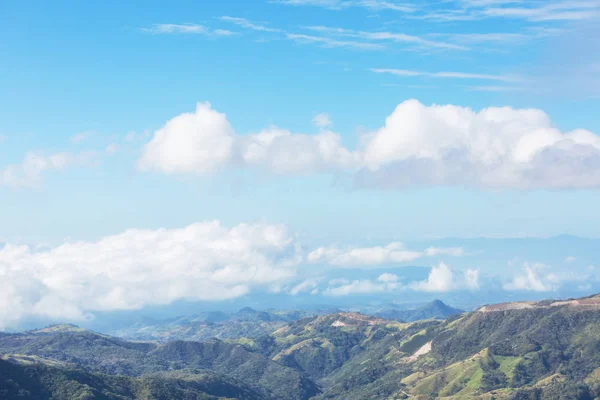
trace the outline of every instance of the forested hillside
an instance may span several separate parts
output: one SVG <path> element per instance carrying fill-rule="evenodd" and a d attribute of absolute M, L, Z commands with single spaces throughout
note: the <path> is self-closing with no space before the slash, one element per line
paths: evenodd
<path fill-rule="evenodd" d="M 432 319 L 413 322 L 401 322 L 355 313 L 337 313 L 304 318 L 285 324 L 271 333 L 251 338 L 210 339 L 202 341 L 132 342 L 65 325 L 34 331 L 0 336 L 0 398 L 59 399 L 135 399 L 210 399 L 225 398 L 248 399 L 423 399 L 600 399 L 600 296 L 576 300 L 512 303 L 492 305 L 441 320 Z"/>

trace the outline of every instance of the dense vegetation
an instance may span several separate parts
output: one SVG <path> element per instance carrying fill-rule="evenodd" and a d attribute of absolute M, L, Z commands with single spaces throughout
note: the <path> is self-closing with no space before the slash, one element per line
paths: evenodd
<path fill-rule="evenodd" d="M 268 335 L 287 324 L 304 318 L 335 313 L 340 310 L 315 310 L 311 311 L 293 310 L 270 310 L 260 311 L 247 307 L 231 315 L 221 312 L 207 312 L 194 315 L 163 320 L 158 320 L 146 317 L 139 319 L 128 326 L 110 331 L 111 335 L 131 340 L 153 340 L 157 341 L 186 340 L 201 341 L 212 338 L 227 339 L 235 339 L 244 338 L 253 339 Z M 426 304 L 415 307 L 411 307 L 395 304 L 359 307 L 357 311 L 370 315 L 401 322 L 411 322 L 429 319 L 444 319 L 452 315 L 459 314 L 464 311 L 448 306 L 438 299 Z"/>
<path fill-rule="evenodd" d="M 207 312 L 194 315 L 163 320 L 157 320 L 150 318 L 143 318 L 126 327 L 111 331 L 112 335 L 128 339 L 165 341 L 176 340 L 188 340 L 201 341 L 212 338 L 226 339 L 247 338 L 255 338 L 267 335 L 293 321 L 306 317 L 324 313 L 319 311 L 312 312 L 295 310 L 291 311 L 270 310 L 260 311 L 247 307 L 235 313 L 229 314 L 218 312 Z"/>
<path fill-rule="evenodd" d="M 221 398 L 254 399 L 337 399 L 341 400 L 386 399 L 538 399 L 600 399 L 600 296 L 574 301 L 509 304 L 484 307 L 480 310 L 439 320 L 400 322 L 354 313 L 339 313 L 303 318 L 287 323 L 274 331 L 252 338 L 209 339 L 204 341 L 132 342 L 68 326 L 59 326 L 37 331 L 0 335 L 0 399 L 24 398 L 35 399 L 217 399 Z M 246 321 L 256 319 L 254 310 L 246 310 Z M 261 320 L 274 317 L 262 314 Z"/>

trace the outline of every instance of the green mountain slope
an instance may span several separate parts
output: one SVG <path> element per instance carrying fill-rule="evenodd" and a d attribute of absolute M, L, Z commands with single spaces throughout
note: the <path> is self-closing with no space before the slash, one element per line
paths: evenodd
<path fill-rule="evenodd" d="M 173 341 L 165 343 L 145 342 L 130 342 L 69 326 L 58 326 L 36 331 L 0 336 L 0 354 L 5 354 L 0 373 L 0 386 L 6 398 L 21 393 L 65 399 L 64 393 L 75 393 L 82 398 L 212 398 L 217 397 L 314 400 L 417 399 L 535 399 L 592 400 L 600 397 L 600 295 L 576 300 L 511 303 L 492 305 L 441 320 L 428 320 L 405 323 L 354 313 L 338 313 L 305 318 L 287 324 L 269 334 L 253 338 L 238 338 L 227 341 L 210 339 L 203 342 Z M 246 318 L 258 318 L 254 310 L 242 310 Z"/>
<path fill-rule="evenodd" d="M 27 357 L 10 357 L 9 360 L 0 360 L 0 399 L 122 399 L 197 399 L 201 400 L 238 399 L 258 400 L 264 398 L 260 393 L 256 392 L 229 378 L 206 371 L 194 370 L 159 373 L 137 378 L 90 373 L 76 368 Z"/>
<path fill-rule="evenodd" d="M 288 399 L 305 399 L 317 394 L 319 390 L 313 382 L 298 371 L 275 362 L 264 356 L 239 345 L 228 343 L 215 339 L 202 342 L 192 342 L 176 341 L 164 344 L 128 342 L 87 331 L 72 331 L 54 330 L 50 332 L 45 330 L 20 334 L 8 335 L 0 338 L 0 353 L 30 355 L 78 366 L 91 372 L 115 375 L 140 376 L 159 372 L 188 369 L 204 369 L 224 374 L 245 383 L 250 388 L 263 394 L 263 398 Z"/>
<path fill-rule="evenodd" d="M 201 341 L 212 338 L 227 339 L 234 339 L 244 337 L 250 339 L 266 335 L 284 326 L 288 323 L 315 314 L 307 311 L 292 311 L 273 310 L 259 311 L 246 307 L 237 312 L 230 315 L 218 312 L 211 312 L 159 321 L 149 318 L 143 318 L 126 327 L 112 331 L 112 335 L 131 340 L 154 340 L 158 341 L 185 340 Z"/>

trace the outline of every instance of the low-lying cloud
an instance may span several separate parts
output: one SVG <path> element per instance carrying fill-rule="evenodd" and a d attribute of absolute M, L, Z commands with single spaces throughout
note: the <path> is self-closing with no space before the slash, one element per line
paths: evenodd
<path fill-rule="evenodd" d="M 393 242 L 384 246 L 362 247 L 350 247 L 344 248 L 336 246 L 322 247 L 316 249 L 308 254 L 308 261 L 312 263 L 324 263 L 335 266 L 348 268 L 353 267 L 377 266 L 384 264 L 404 263 L 411 262 L 423 257 L 433 257 L 441 255 L 452 256 L 461 256 L 465 255 L 465 251 L 461 248 L 446 248 L 430 247 L 422 251 L 408 250 L 402 242 Z"/>
<path fill-rule="evenodd" d="M 436 292 L 440 293 L 463 289 L 474 290 L 479 289 L 479 271 L 475 269 L 468 269 L 462 272 L 462 274 L 456 272 L 443 262 L 438 265 L 433 267 L 432 268 L 427 279 L 420 282 L 415 282 L 410 285 L 411 288 L 418 291 L 429 292 Z"/>
<path fill-rule="evenodd" d="M 88 318 L 90 313 L 98 311 L 132 310 L 154 305 L 168 304 L 180 300 L 219 300 L 238 297 L 257 287 L 288 280 L 294 277 L 300 259 L 293 239 L 284 227 L 275 225 L 243 224 L 228 228 L 215 221 L 193 224 L 181 229 L 131 230 L 93 242 L 79 242 L 67 243 L 49 250 L 37 252 L 26 246 L 7 245 L 0 250 L 0 279 L 2 283 L 0 294 L 0 328 L 19 322 L 23 318 L 33 317 L 76 320 Z"/>
<path fill-rule="evenodd" d="M 502 287 L 506 290 L 515 291 L 523 291 L 546 292 L 558 289 L 562 283 L 560 278 L 554 273 L 548 272 L 548 267 L 542 264 L 537 263 L 535 264 L 525 263 L 522 271 L 517 273 L 510 282 L 505 283 Z"/>
<path fill-rule="evenodd" d="M 355 294 L 368 294 L 390 292 L 401 290 L 409 290 L 432 293 L 444 293 L 459 290 L 479 290 L 479 271 L 475 269 L 467 269 L 463 271 L 456 271 L 446 264 L 442 262 L 432 267 L 426 280 L 412 282 L 405 284 L 399 283 L 400 277 L 394 274 L 389 273 L 385 273 L 379 276 L 377 280 L 361 279 L 354 280 L 340 279 L 336 279 L 329 282 L 328 286 L 324 291 L 325 295 L 336 296 L 345 296 Z"/>

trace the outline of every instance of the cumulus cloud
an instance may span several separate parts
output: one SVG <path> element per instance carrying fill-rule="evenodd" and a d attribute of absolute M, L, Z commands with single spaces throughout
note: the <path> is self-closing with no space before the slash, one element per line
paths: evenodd
<path fill-rule="evenodd" d="M 328 286 L 324 293 L 331 296 L 345 296 L 353 294 L 366 294 L 386 292 L 397 290 L 401 286 L 397 283 L 398 277 L 392 274 L 383 274 L 375 281 L 366 279 L 364 280 L 348 280 L 342 279 L 330 281 Z"/>
<path fill-rule="evenodd" d="M 410 286 L 413 290 L 427 292 L 448 292 L 454 290 L 465 288 L 472 290 L 479 289 L 479 270 L 468 269 L 461 275 L 454 272 L 449 266 L 442 262 L 438 265 L 433 267 L 432 268 L 427 279 L 423 281 L 411 283 Z"/>
<path fill-rule="evenodd" d="M 165 125 L 155 133 L 151 141 L 144 146 L 143 153 L 138 165 L 143 170 L 155 169 L 167 173 L 196 173 L 201 174 L 214 171 L 227 164 L 233 158 L 234 132 L 225 115 L 212 109 L 209 103 L 198 103 L 195 112 L 182 114 L 168 121 Z"/>
<path fill-rule="evenodd" d="M 329 281 L 327 288 L 322 293 L 333 296 L 343 296 L 355 294 L 363 294 L 391 292 L 401 290 L 410 290 L 424 292 L 436 292 L 441 293 L 464 289 L 473 290 L 479 290 L 479 271 L 471 268 L 461 272 L 456 272 L 443 262 L 432 268 L 427 279 L 423 281 L 417 281 L 406 284 L 399 282 L 400 278 L 396 274 L 385 273 L 379 276 L 376 280 L 364 279 L 349 280 L 347 279 L 336 279 Z"/>
<path fill-rule="evenodd" d="M 143 149 L 138 165 L 143 170 L 154 170 L 166 173 L 204 174 L 227 168 L 252 168 L 279 174 L 299 174 L 345 172 L 353 174 L 356 187 L 395 189 L 421 185 L 429 185 L 532 189 L 596 188 L 600 186 L 600 137 L 584 129 L 562 132 L 553 126 L 548 115 L 538 109 L 515 109 L 508 107 L 493 107 L 478 111 L 454 105 L 426 106 L 414 99 L 399 104 L 382 127 L 363 136 L 357 149 L 348 149 L 343 145 L 339 134 L 326 130 L 314 135 L 300 134 L 273 127 L 254 134 L 237 135 L 224 115 L 212 109 L 208 103 L 198 105 L 195 112 L 178 115 L 156 132 Z"/>
<path fill-rule="evenodd" d="M 386 121 L 385 126 L 373 133 L 364 150 L 364 160 L 366 167 L 357 177 L 359 185 L 394 188 L 416 185 L 448 185 L 523 188 L 573 188 L 596 187 L 600 186 L 600 138 L 589 131 L 580 130 L 564 133 L 553 127 L 549 118 L 544 112 L 535 109 L 489 108 L 477 112 L 467 108 L 450 105 L 444 106 L 426 106 L 415 100 L 410 100 L 399 105 Z"/>
<path fill-rule="evenodd" d="M 522 272 L 516 274 L 511 281 L 503 285 L 503 289 L 511 291 L 520 290 L 528 291 L 543 292 L 557 290 L 561 283 L 559 278 L 556 274 L 543 272 L 547 270 L 547 266 L 540 264 L 533 264 L 525 263 L 524 267 Z"/>
<path fill-rule="evenodd" d="M 323 131 L 316 135 L 296 134 L 273 127 L 254 134 L 237 137 L 236 146 L 236 153 L 238 166 L 253 168 L 278 174 L 302 174 L 324 172 L 347 169 L 356 166 L 358 161 L 357 155 L 344 148 L 341 143 L 341 137 L 329 131 Z"/>
<path fill-rule="evenodd" d="M 74 320 L 85 318 L 97 311 L 131 310 L 153 305 L 168 304 L 178 300 L 215 300 L 233 298 L 247 293 L 254 288 L 288 281 L 294 277 L 301 257 L 297 252 L 295 242 L 283 226 L 258 224 L 252 225 L 243 224 L 229 228 L 215 221 L 194 224 L 181 229 L 131 230 L 93 242 L 80 242 L 68 243 L 39 252 L 27 246 L 6 245 L 0 249 L 0 279 L 2 286 L 0 293 L 0 328 L 16 324 L 24 318 L 31 317 Z"/>
<path fill-rule="evenodd" d="M 454 274 L 450 267 L 443 263 L 439 263 L 441 264 L 432 268 L 428 278 L 424 281 L 412 283 L 412 287 L 416 290 L 428 292 L 446 292 L 451 290 L 455 287 Z"/>
<path fill-rule="evenodd" d="M 138 166 L 141 170 L 155 170 L 165 173 L 180 173 L 207 174 L 223 168 L 244 167 L 262 169 L 275 173 L 290 174 L 326 171 L 341 168 L 350 168 L 356 164 L 356 156 L 342 146 L 340 136 L 326 130 L 316 135 L 295 134 L 275 127 L 268 128 L 255 134 L 241 136 L 236 134 L 225 115 L 212 109 L 209 103 L 199 103 L 196 108 L 195 112 L 182 114 L 168 121 L 164 127 L 155 132 L 151 141 L 144 146 Z"/>
<path fill-rule="evenodd" d="M 6 185 L 15 188 L 35 188 L 40 186 L 42 177 L 46 172 L 63 170 L 69 167 L 76 166 L 89 165 L 95 163 L 98 155 L 94 152 L 85 152 L 74 154 L 75 153 L 64 152 L 47 155 L 34 152 L 28 152 L 21 163 L 10 165 L 0 170 L 0 184 Z"/>

